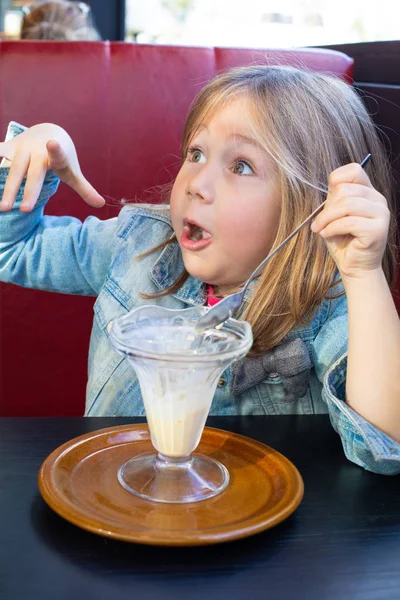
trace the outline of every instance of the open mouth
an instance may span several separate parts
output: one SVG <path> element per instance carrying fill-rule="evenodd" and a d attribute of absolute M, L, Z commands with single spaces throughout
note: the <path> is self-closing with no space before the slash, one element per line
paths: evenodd
<path fill-rule="evenodd" d="M 192 241 L 199 241 L 203 239 L 211 239 L 211 234 L 200 226 L 185 219 L 184 224 L 184 230 L 188 238 Z"/>

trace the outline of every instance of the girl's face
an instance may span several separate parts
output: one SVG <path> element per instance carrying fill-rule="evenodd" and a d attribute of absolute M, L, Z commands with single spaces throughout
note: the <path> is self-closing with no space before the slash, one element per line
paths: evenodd
<path fill-rule="evenodd" d="M 240 97 L 230 102 L 199 129 L 192 141 L 186 159 L 179 172 L 173 187 L 170 204 L 173 227 L 181 248 L 185 267 L 189 273 L 202 281 L 218 286 L 221 292 L 244 282 L 269 252 L 277 228 L 280 206 L 280 192 L 269 157 L 253 138 L 251 133 L 248 101 Z"/>

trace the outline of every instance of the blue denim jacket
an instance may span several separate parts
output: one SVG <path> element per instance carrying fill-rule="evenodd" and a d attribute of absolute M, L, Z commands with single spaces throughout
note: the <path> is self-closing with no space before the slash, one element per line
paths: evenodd
<path fill-rule="evenodd" d="M 176 293 L 154 300 L 143 300 L 141 293 L 153 293 L 163 290 L 173 283 L 184 267 L 178 242 L 140 259 L 136 258 L 162 241 L 170 238 L 173 232 L 168 209 L 153 209 L 138 205 L 126 205 L 117 217 L 103 221 L 93 216 L 87 218 L 84 223 L 73 217 L 56 217 L 43 214 L 45 204 L 57 190 L 58 180 L 53 173 L 48 172 L 37 205 L 31 213 L 23 214 L 19 210 L 24 188 L 23 183 L 12 211 L 0 214 L 0 280 L 27 287 L 63 293 L 97 296 L 94 308 L 94 319 L 89 351 L 88 379 L 85 414 L 92 416 L 116 415 L 121 416 L 144 415 L 144 409 L 137 377 L 128 361 L 113 350 L 108 340 L 107 323 L 139 305 L 155 302 L 163 306 L 175 309 L 204 304 L 204 287 L 201 281 L 190 276 Z M 347 304 L 345 295 L 338 298 L 323 301 L 308 325 L 298 325 L 288 334 L 287 339 L 303 339 L 312 361 L 307 392 L 299 399 L 286 391 L 279 373 L 267 374 L 264 380 L 235 397 L 230 390 L 231 368 L 226 370 L 217 387 L 210 413 L 214 415 L 316 414 L 328 412 L 333 426 L 340 436 L 346 456 L 352 461 L 371 471 L 389 474 L 400 473 L 400 445 L 366 421 L 345 403 L 347 337 Z M 3 191 L 9 169 L 3 166 L 0 170 L 0 186 Z M 24 128 L 12 123 L 8 133 L 15 136 Z"/>

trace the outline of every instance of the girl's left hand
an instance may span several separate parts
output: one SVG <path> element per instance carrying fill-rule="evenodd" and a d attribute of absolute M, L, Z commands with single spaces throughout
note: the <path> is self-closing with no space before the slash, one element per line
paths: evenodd
<path fill-rule="evenodd" d="M 360 165 L 353 163 L 339 168 L 331 173 L 329 179 L 329 190 L 326 204 L 311 226 L 313 231 L 320 234 L 326 241 L 328 249 L 336 263 L 343 279 L 359 278 L 380 267 L 387 240 L 390 216 L 386 200 L 372 185 L 366 173 Z"/>

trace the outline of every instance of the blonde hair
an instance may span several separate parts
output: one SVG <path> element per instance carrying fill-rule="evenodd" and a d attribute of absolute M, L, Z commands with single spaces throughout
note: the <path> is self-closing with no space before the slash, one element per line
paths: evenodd
<path fill-rule="evenodd" d="M 24 8 L 24 15 L 21 28 L 21 39 L 40 40 L 90 41 L 99 40 L 100 36 L 93 25 L 89 6 L 82 2 L 76 2 L 64 0 L 56 0 L 49 2 L 39 2 L 29 7 Z"/>
<path fill-rule="evenodd" d="M 290 67 L 251 66 L 232 69 L 216 77 L 203 88 L 193 102 L 184 129 L 182 141 L 182 160 L 185 160 L 190 143 L 200 126 L 228 102 L 240 94 L 245 94 L 251 108 L 250 124 L 254 138 L 272 159 L 281 190 L 281 209 L 277 231 L 271 250 L 278 245 L 324 200 L 329 175 L 334 169 L 351 162 L 360 162 L 371 151 L 372 157 L 368 172 L 372 185 L 386 197 L 390 208 L 392 201 L 391 184 L 386 156 L 374 125 L 361 100 L 351 86 L 336 78 Z M 252 326 L 254 339 L 252 354 L 259 354 L 277 345 L 295 324 L 309 322 L 322 301 L 336 295 L 333 283 L 338 270 L 323 240 L 306 227 L 269 262 L 261 275 L 254 295 L 242 315 Z M 383 260 L 383 266 L 388 282 L 393 280 L 395 262 L 395 222 L 392 215 L 388 243 Z M 180 287 L 189 274 L 185 271 L 164 294 L 172 293 Z"/>

